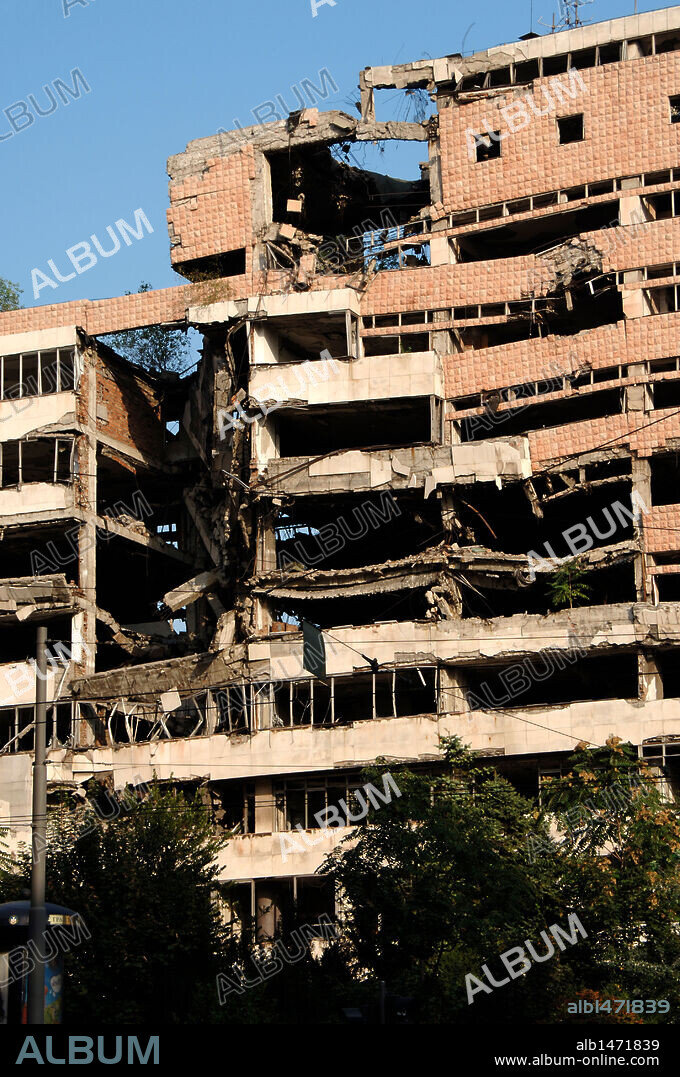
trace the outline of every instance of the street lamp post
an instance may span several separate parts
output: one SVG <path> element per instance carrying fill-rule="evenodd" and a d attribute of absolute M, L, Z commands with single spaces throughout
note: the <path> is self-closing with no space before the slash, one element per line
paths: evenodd
<path fill-rule="evenodd" d="M 34 751 L 32 805 L 32 845 L 31 898 L 29 918 L 29 944 L 33 958 L 46 950 L 47 915 L 45 905 L 46 878 L 46 737 L 47 685 L 47 658 L 46 654 L 47 626 L 37 626 L 36 665 L 36 699 L 34 729 Z M 36 961 L 28 979 L 28 1024 L 44 1024 L 44 968 L 42 962 Z"/>

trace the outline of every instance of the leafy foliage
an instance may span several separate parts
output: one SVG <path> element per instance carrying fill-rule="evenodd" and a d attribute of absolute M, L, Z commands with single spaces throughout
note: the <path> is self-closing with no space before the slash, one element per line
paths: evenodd
<path fill-rule="evenodd" d="M 47 898 L 80 912 L 92 937 L 75 947 L 66 959 L 65 1020 L 110 1023 L 199 1023 L 210 1019 L 211 1010 L 217 1010 L 215 982 L 224 935 L 214 898 L 219 869 L 215 861 L 224 840 L 215 836 L 209 813 L 198 799 L 154 788 L 145 800 L 110 823 L 100 819 L 78 838 L 71 823 L 57 824 L 47 851 Z M 23 879 L 14 878 L 12 888 L 4 887 L 7 901 L 26 886 L 30 865 L 26 857 Z"/>
<path fill-rule="evenodd" d="M 583 579 L 588 575 L 588 570 L 578 558 L 558 568 L 546 583 L 553 608 L 573 607 L 587 603 L 592 589 Z"/>
<path fill-rule="evenodd" d="M 0 277 L 0 312 L 18 309 L 21 307 L 20 298 L 24 290 L 16 283 Z"/>
<path fill-rule="evenodd" d="M 545 802 L 547 810 L 559 813 L 562 822 L 565 863 L 564 890 L 588 905 L 589 942 L 579 953 L 588 960 L 583 974 L 590 987 L 597 989 L 615 979 L 631 997 L 673 999 L 673 1010 L 680 1004 L 680 938 L 677 928 L 680 917 L 680 810 L 664 796 L 647 767 L 638 759 L 636 747 L 610 736 L 604 748 L 582 748 L 572 757 L 570 773 L 547 784 Z"/>
<path fill-rule="evenodd" d="M 338 946 L 348 970 L 365 982 L 385 980 L 390 991 L 416 999 L 420 1020 L 459 1023 L 564 1020 L 567 1002 L 594 991 L 602 997 L 670 999 L 672 1013 L 680 1003 L 679 923 L 680 919 L 680 813 L 645 776 L 636 780 L 642 768 L 635 748 L 613 737 L 600 749 L 578 748 L 567 775 L 549 784 L 542 807 L 519 795 L 505 779 L 477 762 L 453 737 L 445 743 L 451 773 L 436 779 L 400 772 L 401 798 L 370 812 L 352 840 L 331 853 L 323 867 L 346 895 L 343 936 Z M 480 977 L 483 963 L 500 976 L 499 954 L 530 940 L 541 950 L 541 932 L 556 923 L 565 926 L 569 912 L 576 912 L 589 936 L 530 969 L 527 974 L 489 995 L 478 994 L 469 1007 L 464 985 L 468 972 Z M 558 835 L 551 828 L 555 811 L 561 820 Z"/>
<path fill-rule="evenodd" d="M 385 980 L 389 994 L 413 999 L 413 1020 L 468 1025 L 569 1020 L 567 1004 L 581 999 L 669 999 L 672 1015 L 680 1008 L 680 810 L 669 801 L 632 746 L 612 736 L 603 747 L 578 746 L 564 775 L 543 784 L 541 802 L 520 795 L 495 769 L 484 765 L 455 738 L 444 740 L 446 768 L 434 777 L 391 768 L 401 794 L 370 810 L 351 836 L 327 857 L 320 873 L 335 881 L 341 901 L 340 936 L 317 961 L 308 954 L 266 977 L 258 977 L 251 959 L 267 958 L 250 929 L 231 936 L 221 922 L 215 897 L 219 890 L 217 858 L 225 839 L 216 837 L 210 814 L 199 799 L 156 789 L 135 808 L 79 837 L 72 820 L 58 823 L 48 850 L 48 898 L 81 911 L 92 936 L 67 957 L 66 1018 L 111 1023 L 336 1023 L 345 1007 L 375 1005 L 378 981 Z M 501 978 L 500 954 L 530 942 L 542 953 L 541 934 L 557 923 L 564 928 L 574 911 L 588 934 L 510 982 L 467 1001 L 466 975 L 483 976 L 482 965 Z M 233 993 L 219 1006 L 215 978 L 236 964 L 255 985 Z M 26 885 L 28 860 L 22 874 L 0 875 L 1 900 L 19 896 Z M 285 946 L 296 921 L 283 919 L 280 936 Z M 365 772 L 378 789 L 385 765 Z M 659 1021 L 659 1015 L 643 1014 L 642 1023 Z M 610 1018 L 579 1015 L 580 1022 Z M 625 1023 L 641 1023 L 632 1013 Z"/>
<path fill-rule="evenodd" d="M 150 326 L 111 334 L 104 341 L 117 353 L 151 373 L 180 372 L 186 363 L 189 345 L 185 335 L 181 330 L 170 329 L 159 326 Z M 149 282 L 142 282 L 137 293 L 145 293 L 153 289 Z M 133 294 L 128 291 L 126 295 Z"/>
<path fill-rule="evenodd" d="M 547 824 L 536 816 L 532 805 L 491 768 L 481 766 L 454 738 L 445 742 L 451 774 L 434 779 L 400 771 L 397 781 L 403 796 L 378 810 L 372 810 L 358 828 L 356 841 L 331 853 L 322 869 L 335 880 L 347 899 L 341 944 L 348 967 L 360 967 L 366 977 L 386 981 L 393 992 L 419 999 L 421 1019 L 447 1021 L 464 1012 L 466 1022 L 496 1020 L 504 1013 L 540 1017 L 545 999 L 561 980 L 560 963 L 540 966 L 532 982 L 518 983 L 512 995 L 497 993 L 479 999 L 472 1012 L 468 1006 L 464 977 L 526 938 L 540 938 L 540 931 L 563 916 L 557 885 L 557 853 L 548 842 Z M 542 841 L 546 850 L 531 864 L 529 837 Z"/>
<path fill-rule="evenodd" d="M 0 827 L 0 873 L 8 871 L 12 868 L 13 861 L 8 851 L 7 852 L 8 846 L 4 839 L 9 832 L 9 828 L 4 826 Z"/>

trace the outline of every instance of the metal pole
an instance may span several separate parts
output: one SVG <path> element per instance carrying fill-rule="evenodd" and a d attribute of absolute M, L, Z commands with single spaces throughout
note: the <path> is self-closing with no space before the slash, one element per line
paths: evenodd
<path fill-rule="evenodd" d="M 33 796 L 32 803 L 32 846 L 31 901 L 29 917 L 29 951 L 36 963 L 28 978 L 28 1024 L 44 1024 L 44 965 L 35 957 L 47 951 L 46 931 L 47 917 L 45 906 L 46 873 L 45 868 L 46 834 L 46 770 L 47 656 L 46 652 L 47 630 L 46 626 L 38 626 L 36 649 L 36 698 L 34 732 Z"/>

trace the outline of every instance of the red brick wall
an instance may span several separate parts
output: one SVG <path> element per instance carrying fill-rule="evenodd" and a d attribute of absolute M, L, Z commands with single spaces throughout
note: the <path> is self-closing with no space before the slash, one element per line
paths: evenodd
<path fill-rule="evenodd" d="M 551 77 L 534 81 L 533 89 L 516 90 L 490 98 L 440 110 L 440 127 L 444 207 L 451 210 L 483 205 L 615 177 L 677 166 L 680 162 L 680 125 L 670 123 L 668 96 L 680 92 L 680 54 L 668 53 L 580 71 L 587 92 L 576 88 L 577 97 L 566 98 L 545 116 L 534 116 L 527 126 L 512 133 L 501 110 L 529 93 L 541 112 L 549 106 L 542 87 L 550 94 Z M 469 159 L 465 129 L 484 130 L 486 118 L 492 130 L 511 133 L 501 143 L 501 158 L 482 163 Z M 560 146 L 555 116 L 583 112 L 585 117 L 585 141 Z M 555 76 L 567 85 L 567 75 Z"/>
<path fill-rule="evenodd" d="M 155 389 L 144 380 L 129 373 L 117 364 L 98 357 L 96 373 L 97 403 L 96 428 L 119 442 L 157 459 L 162 457 L 164 442 L 164 428 L 161 420 L 160 391 Z M 100 417 L 102 407 L 106 413 L 106 418 Z"/>

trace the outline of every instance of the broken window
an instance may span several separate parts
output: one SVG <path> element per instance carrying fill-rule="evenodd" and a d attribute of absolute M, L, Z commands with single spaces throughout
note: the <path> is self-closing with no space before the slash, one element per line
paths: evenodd
<path fill-rule="evenodd" d="M 21 394 L 21 355 L 3 356 L 1 361 L 2 369 L 2 399 L 13 399 L 18 398 Z"/>
<path fill-rule="evenodd" d="M 0 752 L 14 753 L 34 750 L 34 728 L 35 712 L 33 706 L 26 707 L 4 708 L 0 709 Z M 73 706 L 70 702 L 57 704 L 53 706 L 48 705 L 46 723 L 46 745 L 48 750 L 72 745 L 74 735 Z"/>
<path fill-rule="evenodd" d="M 389 87 L 377 87 L 373 88 L 374 110 L 374 118 L 381 122 L 424 123 L 434 111 L 433 103 L 427 88 L 427 80 L 420 83 L 403 88 Z"/>
<path fill-rule="evenodd" d="M 659 601 L 662 602 L 676 602 L 680 600 L 680 571 L 676 572 L 668 572 L 661 574 L 655 575 Z M 662 564 L 662 559 L 658 556 L 657 560 Z"/>
<path fill-rule="evenodd" d="M 643 294 L 647 298 L 652 314 L 661 314 L 680 311 L 680 291 L 679 287 L 674 285 L 657 288 L 643 289 Z"/>
<path fill-rule="evenodd" d="M 509 257 L 540 252 L 541 247 L 545 247 L 566 241 L 582 232 L 601 229 L 611 225 L 612 220 L 618 219 L 618 205 L 613 200 L 589 206 L 517 222 L 482 231 L 477 231 L 456 237 L 460 262 L 475 261 Z M 520 207 L 511 212 L 522 212 Z"/>
<path fill-rule="evenodd" d="M 654 53 L 659 54 L 680 50 L 680 37 L 676 31 L 671 31 L 666 33 L 658 33 L 654 35 Z"/>
<path fill-rule="evenodd" d="M 500 68 L 496 68 L 489 73 L 489 79 L 488 84 L 490 88 L 512 85 L 511 70 L 510 66 Z"/>
<path fill-rule="evenodd" d="M 559 142 L 562 144 L 572 143 L 584 140 L 584 114 L 575 114 L 573 115 L 558 118 L 557 121 L 559 136 Z"/>
<path fill-rule="evenodd" d="M 567 72 L 569 65 L 569 53 L 564 53 L 554 56 L 544 56 L 542 62 L 542 73 L 543 77 L 548 77 Z"/>
<path fill-rule="evenodd" d="M 422 550 L 430 539 L 438 540 L 441 530 L 441 508 L 438 499 L 423 500 L 422 496 L 405 491 L 393 497 L 392 493 L 356 495 L 349 494 L 344 498 L 342 512 L 338 513 L 337 502 L 327 498 L 315 498 L 312 503 L 303 498 L 278 518 L 276 528 L 278 568 L 284 569 L 310 567 L 321 569 L 351 568 L 409 557 L 416 550 Z"/>
<path fill-rule="evenodd" d="M 67 484 L 71 482 L 73 439 L 36 439 L 32 440 L 3 442 L 0 446 L 0 486 L 5 487 L 28 483 L 60 483 Z"/>
<path fill-rule="evenodd" d="M 638 699 L 638 676 L 637 657 L 634 653 L 597 656 L 575 657 L 567 651 L 548 648 L 528 658 L 523 658 L 505 666 L 470 667 L 466 670 L 467 698 L 471 710 L 490 710 L 506 707 L 550 706 L 569 704 L 574 702 L 615 698 Z"/>
<path fill-rule="evenodd" d="M 476 162 L 484 162 L 501 157 L 501 135 L 500 131 L 495 131 L 488 134 L 478 134 L 476 137 Z"/>
<path fill-rule="evenodd" d="M 667 739 L 643 744 L 641 750 L 641 755 L 644 761 L 651 767 L 657 767 L 666 773 L 673 772 L 676 779 L 680 776 L 680 743 L 676 740 L 671 740 L 672 734 Z"/>
<path fill-rule="evenodd" d="M 362 595 L 324 599 L 305 598 L 301 601 L 290 599 L 272 606 L 272 617 L 274 621 L 282 622 L 287 619 L 296 623 L 303 617 L 322 628 L 330 628 L 338 624 L 359 626 L 386 621 L 404 621 L 425 620 L 430 606 L 426 597 L 427 587 L 417 587 L 412 589 L 393 590 L 383 593 L 371 593 Z"/>
<path fill-rule="evenodd" d="M 246 272 L 246 248 L 239 248 L 202 258 L 176 263 L 173 268 L 180 274 L 191 281 L 198 282 L 213 278 L 222 278 L 232 276 L 241 275 Z"/>
<path fill-rule="evenodd" d="M 430 243 L 425 242 L 417 245 L 399 245 L 376 255 L 377 269 L 387 270 L 417 267 L 431 264 Z"/>
<path fill-rule="evenodd" d="M 422 352 L 431 350 L 430 333 L 405 333 L 401 335 L 387 335 L 379 334 L 363 337 L 364 356 L 405 354 L 416 352 Z"/>
<path fill-rule="evenodd" d="M 270 397 L 286 398 L 287 392 L 285 385 L 277 386 L 277 364 L 309 362 L 315 364 L 295 373 L 299 384 L 298 389 L 305 388 L 308 383 L 326 382 L 335 373 L 343 369 L 340 364 L 325 366 L 329 356 L 333 359 L 353 358 L 357 356 L 357 350 L 354 344 L 358 331 L 357 318 L 350 310 L 340 311 L 316 312 L 302 316 L 291 315 L 267 318 L 266 322 L 253 325 L 253 361 L 259 366 L 269 367 L 267 373 L 271 378 L 271 384 L 266 386 Z M 262 392 L 260 399 L 267 399 L 267 392 Z M 296 395 L 295 387 L 289 395 Z"/>
<path fill-rule="evenodd" d="M 381 212 L 389 210 L 395 224 L 405 224 L 429 203 L 429 182 L 427 178 L 404 180 L 365 170 L 349 162 L 360 161 L 363 150 L 362 145 L 347 141 L 336 144 L 335 153 L 327 146 L 296 146 L 266 155 L 270 165 L 273 217 L 274 222 L 292 223 L 299 229 L 323 238 L 324 244 L 353 232 L 357 234 L 381 229 Z"/>
<path fill-rule="evenodd" d="M 675 452 L 653 455 L 650 460 L 651 476 L 651 497 L 652 505 L 657 506 L 680 503 L 680 454 Z"/>
<path fill-rule="evenodd" d="M 33 396 L 39 394 L 39 358 L 38 354 L 22 355 L 21 386 L 21 397 Z"/>
<path fill-rule="evenodd" d="M 209 788 L 212 801 L 212 809 L 215 822 L 235 835 L 245 835 L 255 833 L 255 786 L 254 782 L 236 780 L 212 783 Z"/>
<path fill-rule="evenodd" d="M 311 680 L 286 682 L 275 690 L 275 705 L 276 723 L 280 726 L 346 724 L 358 721 L 437 713 L 437 671 L 435 667 L 422 666 L 412 669 L 402 668 L 343 676 L 331 676 L 326 682 Z"/>
<path fill-rule="evenodd" d="M 639 753 L 643 760 L 652 770 L 652 774 L 643 776 L 643 780 L 656 784 L 659 791 L 665 794 L 671 800 L 677 801 L 680 790 L 680 740 L 676 734 L 667 734 L 654 739 L 645 740 L 640 748 Z M 661 771 L 661 776 L 654 774 L 655 770 Z"/>
<path fill-rule="evenodd" d="M 274 428 L 278 435 L 280 457 L 308 457 L 345 449 L 411 446 L 415 444 L 430 443 L 432 425 L 430 397 L 408 397 L 372 402 L 341 403 L 322 406 L 310 406 L 302 410 L 282 408 L 275 412 L 273 418 Z"/>
<path fill-rule="evenodd" d="M 600 45 L 598 49 L 598 60 L 600 65 L 605 65 L 611 63 L 619 62 L 621 58 L 622 42 L 615 42 L 604 45 Z"/>
<path fill-rule="evenodd" d="M 516 84 L 524 84 L 532 82 L 540 77 L 539 64 L 539 59 L 518 62 L 514 65 L 515 77 Z"/>
<path fill-rule="evenodd" d="M 115 701 L 107 716 L 107 727 L 111 743 L 141 743 L 158 739 L 169 739 L 190 737 L 207 734 L 208 708 L 209 704 L 207 693 L 203 692 L 181 700 L 180 706 L 170 711 L 165 711 L 160 703 L 142 703 L 123 700 Z"/>
<path fill-rule="evenodd" d="M 64 350 L 59 349 L 59 391 L 72 391 L 75 387 L 75 377 L 74 354 L 73 348 Z"/>
<path fill-rule="evenodd" d="M 596 66 L 597 55 L 595 48 L 586 48 L 571 53 L 570 58 L 569 69 L 586 69 Z"/>
<path fill-rule="evenodd" d="M 232 685 L 219 689 L 213 690 L 212 694 L 217 710 L 217 717 L 216 732 L 235 732 L 245 733 L 251 729 L 251 688 L 256 700 L 261 703 L 260 696 L 262 686 L 252 686 L 244 683 Z"/>
<path fill-rule="evenodd" d="M 167 712 L 159 719 L 167 731 L 167 735 L 172 738 L 189 737 L 195 736 L 206 732 L 206 709 L 207 703 L 205 694 L 183 699 L 180 706 L 171 712 Z"/>
<path fill-rule="evenodd" d="M 57 349 L 40 353 L 39 357 L 40 377 L 40 392 L 44 394 L 57 393 L 59 384 L 59 352 Z M 62 350 L 62 366 L 65 366 L 66 362 L 67 350 Z M 72 370 L 72 361 L 70 366 Z"/>
<path fill-rule="evenodd" d="M 507 437 L 538 429 L 561 426 L 567 423 L 575 423 L 624 412 L 624 400 L 623 389 L 610 389 L 590 392 L 582 396 L 566 397 L 557 400 L 541 402 L 540 398 L 515 408 L 500 409 L 494 412 L 490 408 L 486 413 L 457 421 L 462 441 L 475 441 L 502 436 Z"/>

